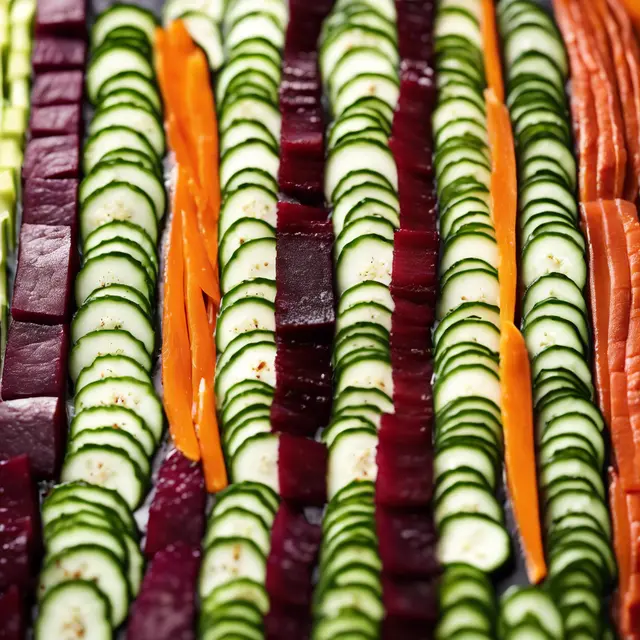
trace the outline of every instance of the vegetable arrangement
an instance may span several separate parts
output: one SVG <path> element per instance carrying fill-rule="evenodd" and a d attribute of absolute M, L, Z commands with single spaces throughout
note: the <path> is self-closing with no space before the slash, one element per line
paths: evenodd
<path fill-rule="evenodd" d="M 0 40 L 10 42 L 5 57 L 8 97 L 0 119 L 0 235 L 13 239 L 14 209 L 21 196 L 23 213 L 0 402 L 0 624 L 23 638 L 31 586 L 38 571 L 35 638 L 111 638 L 121 633 L 132 640 L 183 638 L 610 638 L 610 615 L 621 637 L 635 638 L 640 628 L 638 422 L 636 325 L 640 166 L 640 51 L 632 16 L 622 0 L 558 0 L 553 4 L 560 29 L 535 0 L 289 0 L 167 0 L 162 6 L 163 29 L 145 8 L 117 3 L 96 17 L 86 45 L 86 9 L 74 0 L 38 6 L 32 47 L 33 0 L 16 0 L 0 8 Z M 161 327 L 162 404 L 153 382 L 157 325 Z M 81 151 L 83 83 L 93 110 Z M 67 375 L 71 380 L 73 413 L 67 440 L 65 409 Z M 163 438 L 165 408 L 172 443 L 152 468 Z M 39 514 L 34 483 L 60 480 L 46 489 Z M 148 519 L 138 512 L 152 483 Z M 520 585 L 520 555 L 530 584 Z M 76 280 L 76 238 L 82 253 Z M 21 146 L 31 110 L 24 158 Z M 163 318 L 154 313 L 159 291 Z M 156 248 L 165 233 L 166 256 Z"/>

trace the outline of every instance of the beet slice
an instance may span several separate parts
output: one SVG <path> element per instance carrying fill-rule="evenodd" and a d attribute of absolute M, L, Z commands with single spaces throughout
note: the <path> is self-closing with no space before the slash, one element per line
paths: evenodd
<path fill-rule="evenodd" d="M 285 41 L 285 57 L 306 52 L 316 52 L 318 39 L 322 24 L 333 6 L 333 0 L 315 0 L 311 3 L 307 0 L 290 0 L 289 5 L 289 21 Z"/>
<path fill-rule="evenodd" d="M 320 525 L 310 523 L 301 511 L 282 501 L 275 517 L 272 532 L 272 544 L 267 562 L 266 587 L 272 604 L 275 603 L 300 607 L 308 609 L 311 602 L 312 588 L 312 574 L 322 537 Z"/>
<path fill-rule="evenodd" d="M 435 304 L 419 304 L 395 295 L 394 300 L 395 306 L 391 320 L 391 342 L 392 348 L 399 349 L 424 351 L 431 348 L 431 327 L 435 319 Z M 426 296 L 424 290 L 420 297 Z"/>
<path fill-rule="evenodd" d="M 64 135 L 81 134 L 82 116 L 80 104 L 71 104 L 67 105 L 56 105 L 41 107 L 36 107 L 32 110 L 30 120 L 30 128 L 31 136 L 35 138 L 42 137 Z"/>
<path fill-rule="evenodd" d="M 332 252 L 333 236 L 328 233 L 294 233 L 285 232 L 278 234 L 276 272 L 277 287 L 276 306 L 276 328 L 280 336 L 290 334 L 298 336 L 310 335 L 318 331 L 332 332 L 335 321 L 333 286 L 333 275 Z"/>
<path fill-rule="evenodd" d="M 45 36 L 36 39 L 32 56 L 32 63 L 34 72 L 39 73 L 49 71 L 71 70 L 84 68 L 87 48 L 85 40 L 75 38 L 69 38 Z"/>
<path fill-rule="evenodd" d="M 326 387 L 323 393 L 319 393 L 317 388 L 300 389 L 283 384 L 279 384 L 276 388 L 271 409 L 271 417 L 272 429 L 277 432 L 281 432 L 308 437 L 313 437 L 319 428 L 325 426 L 329 420 L 332 402 L 331 387 Z"/>
<path fill-rule="evenodd" d="M 180 544 L 158 552 L 151 561 L 137 599 L 132 606 L 126 636 L 130 640 L 195 640 L 196 606 L 195 592 L 197 576 L 200 564 L 200 551 L 199 546 L 194 547 Z"/>
<path fill-rule="evenodd" d="M 0 523 L 6 523 L 10 521 L 31 520 L 34 529 L 38 528 L 39 516 L 39 506 L 36 489 L 36 485 L 31 474 L 31 466 L 27 455 L 19 455 L 4 461 L 0 462 Z"/>
<path fill-rule="evenodd" d="M 78 201 L 78 180 L 74 178 L 68 179 L 49 179 L 31 178 L 25 182 L 23 193 L 23 223 L 31 224 L 60 225 L 70 226 L 75 230 L 77 223 Z"/>
<path fill-rule="evenodd" d="M 281 150 L 284 155 L 292 154 L 313 160 L 324 156 L 324 125 L 322 107 L 315 98 L 301 97 L 299 94 L 293 97 L 285 97 L 285 103 L 280 105 L 289 110 L 284 112 L 281 135 Z"/>
<path fill-rule="evenodd" d="M 438 279 L 437 271 L 439 238 L 436 231 L 417 231 L 405 229 L 401 229 L 395 233 L 394 242 L 392 292 L 395 296 L 406 298 L 414 302 L 433 305 Z"/>
<path fill-rule="evenodd" d="M 310 439 L 283 433 L 279 440 L 279 450 L 278 469 L 281 498 L 295 503 L 307 505 L 323 505 L 326 501 L 326 484 L 327 450 L 324 444 Z"/>
<path fill-rule="evenodd" d="M 381 640 L 432 640 L 434 636 L 433 633 L 433 625 L 426 625 L 423 621 L 413 620 L 409 620 L 399 617 L 386 616 L 383 620 L 381 624 L 380 636 Z"/>
<path fill-rule="evenodd" d="M 0 621 L 2 621 L 2 625 L 0 625 L 0 640 L 23 640 L 26 636 L 26 618 L 20 590 L 16 585 L 13 585 L 3 593 L 0 593 Z"/>
<path fill-rule="evenodd" d="M 278 203 L 277 214 L 277 223 L 278 231 L 299 232 L 313 233 L 314 232 L 321 232 L 332 233 L 331 223 L 328 219 L 328 212 L 322 207 L 317 207 L 307 206 L 291 200 L 280 200 Z"/>
<path fill-rule="evenodd" d="M 35 29 L 37 34 L 60 35 L 67 35 L 81 37 L 86 37 L 86 0 L 50 0 L 38 2 Z"/>
<path fill-rule="evenodd" d="M 80 137 L 76 135 L 67 135 L 33 139 L 27 144 L 23 166 L 23 176 L 24 180 L 35 177 L 51 179 L 56 178 L 78 178 L 79 171 Z"/>
<path fill-rule="evenodd" d="M 376 526 L 379 544 L 378 548 L 384 572 L 406 577 L 410 576 L 428 578 L 435 576 L 440 572 L 436 551 L 437 534 L 429 506 L 422 509 L 393 509 L 379 505 L 376 511 Z"/>
<path fill-rule="evenodd" d="M 14 321 L 9 328 L 2 378 L 1 394 L 3 400 L 41 396 L 63 397 L 66 387 L 68 350 L 69 346 L 68 325 L 40 325 Z"/>
<path fill-rule="evenodd" d="M 324 171 L 325 161 L 324 157 L 316 157 L 312 158 L 304 154 L 297 154 L 290 151 L 282 154 L 279 167 L 278 179 L 280 190 L 289 196 L 297 199 L 302 203 L 314 206 L 322 206 L 324 199 Z"/>
<path fill-rule="evenodd" d="M 18 261 L 11 312 L 15 320 L 48 324 L 59 324 L 69 319 L 71 308 L 71 294 L 73 271 L 73 242 L 71 230 L 68 226 L 56 226 L 23 224 L 20 233 Z"/>
<path fill-rule="evenodd" d="M 84 87 L 83 72 L 79 70 L 77 71 L 69 71 L 49 72 L 38 74 L 35 78 L 31 96 L 32 106 L 47 106 L 65 104 L 79 104 L 83 101 Z"/>
<path fill-rule="evenodd" d="M 409 58 L 419 60 L 429 60 L 433 55 L 433 24 L 435 3 L 430 0 L 412 0 L 411 2 L 396 0 L 399 50 L 402 58 Z"/>
<path fill-rule="evenodd" d="M 155 494 L 150 505 L 145 552 L 148 557 L 173 544 L 181 542 L 189 546 L 196 547 L 200 544 L 205 529 L 205 509 L 206 495 L 202 470 L 200 464 L 190 461 L 178 449 L 173 449 L 167 456 L 160 467 Z"/>
<path fill-rule="evenodd" d="M 32 542 L 33 530 L 31 520 L 27 518 L 22 519 L 10 521 L 0 527 L 0 592 L 13 585 L 26 590 L 30 585 L 32 573 Z"/>
<path fill-rule="evenodd" d="M 406 139 L 393 135 L 389 141 L 389 146 L 393 154 L 399 172 L 411 171 L 427 178 L 433 178 L 434 172 L 431 146 L 426 144 L 416 144 L 415 140 Z"/>
<path fill-rule="evenodd" d="M 405 412 L 406 402 L 392 415 L 384 415 L 382 419 L 376 456 L 378 471 L 376 482 L 376 500 L 379 504 L 394 507 L 426 507 L 432 498 L 433 490 L 432 408 L 429 403 L 421 415 Z"/>
<path fill-rule="evenodd" d="M 40 397 L 34 398 L 13 400 L 0 403 L 0 460 L 5 460 L 24 454 L 29 456 L 34 477 L 40 480 L 50 480 L 56 477 L 63 454 L 67 428 L 65 404 L 62 398 Z"/>
<path fill-rule="evenodd" d="M 438 611 L 438 592 L 437 577 L 429 579 L 419 578 L 401 578 L 382 573 L 382 598 L 387 617 L 433 624 L 437 621 Z"/>
<path fill-rule="evenodd" d="M 311 633 L 312 621 L 310 612 L 307 609 L 283 605 L 271 602 L 269 611 L 266 615 L 264 620 L 266 640 L 293 640 L 291 639 L 303 640 L 311 637 Z"/>

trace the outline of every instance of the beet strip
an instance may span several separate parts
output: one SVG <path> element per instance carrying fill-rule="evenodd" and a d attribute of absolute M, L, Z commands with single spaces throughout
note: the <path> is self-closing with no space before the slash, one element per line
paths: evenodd
<path fill-rule="evenodd" d="M 381 629 L 381 638 L 406 639 L 431 638 L 438 612 L 436 578 L 440 571 L 436 555 L 436 531 L 429 505 L 433 490 L 432 430 L 433 426 L 431 332 L 435 317 L 439 239 L 436 227 L 436 202 L 432 163 L 431 115 L 436 97 L 432 62 L 433 48 L 431 36 L 434 8 L 430 1 L 396 0 L 401 68 L 400 95 L 393 122 L 390 144 L 398 169 L 400 212 L 400 228 L 395 235 L 391 292 L 394 303 L 390 345 L 394 384 L 394 414 L 382 416 L 377 452 L 378 474 L 376 484 L 376 525 L 382 569 L 383 599 L 386 614 Z"/>
<path fill-rule="evenodd" d="M 311 3 L 295 0 L 290 5 L 290 18 L 286 36 L 280 95 L 282 121 L 278 183 L 282 194 L 278 207 L 276 246 L 276 387 L 271 412 L 272 430 L 280 432 L 278 465 L 281 503 L 275 518 L 271 536 L 271 548 L 267 563 L 266 584 L 271 609 L 265 618 L 265 632 L 268 639 L 309 638 L 311 631 L 312 576 L 321 540 L 321 527 L 308 521 L 302 510 L 304 506 L 325 504 L 326 498 L 327 448 L 311 438 L 329 421 L 332 393 L 331 352 L 335 323 L 332 252 L 333 235 L 324 204 L 325 123 L 321 100 L 322 86 L 318 64 L 317 43 L 321 25 L 333 3 L 325 1 Z"/>

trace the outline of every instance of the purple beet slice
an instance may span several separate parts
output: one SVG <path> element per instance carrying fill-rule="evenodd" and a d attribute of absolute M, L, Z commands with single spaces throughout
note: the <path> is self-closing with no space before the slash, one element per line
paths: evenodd
<path fill-rule="evenodd" d="M 433 491 L 432 409 L 429 402 L 423 415 L 400 414 L 384 415 L 382 419 L 376 457 L 378 472 L 376 483 L 376 500 L 379 504 L 394 507 L 424 507 L 429 504 Z M 401 405 L 400 410 L 406 408 Z"/>
<path fill-rule="evenodd" d="M 12 585 L 4 593 L 0 593 L 0 621 L 2 621 L 0 628 L 0 640 L 23 640 L 26 636 L 26 618 L 20 590 L 16 585 Z"/>
<path fill-rule="evenodd" d="M 29 587 L 32 573 L 32 546 L 31 542 L 33 534 L 32 523 L 27 517 L 23 519 L 9 522 L 0 526 L 0 593 L 13 585 L 25 590 Z"/>
<path fill-rule="evenodd" d="M 312 624 L 311 613 L 307 608 L 294 607 L 271 602 L 269 611 L 266 615 L 264 620 L 266 640 L 280 640 L 305 639 L 310 637 Z"/>
<path fill-rule="evenodd" d="M 32 56 L 32 63 L 34 72 L 39 73 L 49 71 L 55 71 L 81 69 L 85 66 L 86 50 L 86 43 L 83 39 L 45 36 L 36 39 Z"/>
<path fill-rule="evenodd" d="M 431 145 L 423 144 L 416 144 L 415 140 L 406 139 L 395 135 L 390 138 L 389 143 L 390 148 L 394 156 L 399 172 L 404 171 L 412 171 L 428 178 L 433 178 L 433 173 L 432 150 Z"/>
<path fill-rule="evenodd" d="M 326 501 L 326 484 L 327 450 L 324 444 L 310 439 L 283 433 L 279 440 L 279 448 L 278 471 L 281 497 L 294 503 L 308 505 L 323 505 Z"/>
<path fill-rule="evenodd" d="M 20 233 L 18 261 L 11 312 L 15 320 L 45 324 L 58 324 L 68 320 L 71 309 L 71 291 L 73 271 L 73 242 L 71 230 L 68 226 L 55 226 L 23 224 Z"/>
<path fill-rule="evenodd" d="M 33 529 L 37 528 L 39 520 L 39 505 L 36 490 L 36 486 L 31 473 L 31 466 L 27 455 L 19 455 L 4 461 L 0 462 L 0 523 L 4 525 L 10 521 L 29 520 L 33 523 Z"/>
<path fill-rule="evenodd" d="M 281 140 L 281 147 L 283 154 L 294 154 L 302 158 L 316 159 L 324 155 L 324 126 L 322 109 L 320 105 L 315 105 L 315 99 L 311 98 L 310 105 L 307 97 L 299 98 L 288 98 L 285 104 L 289 111 L 285 112 L 282 123 Z"/>
<path fill-rule="evenodd" d="M 25 454 L 29 456 L 34 477 L 39 480 L 50 480 L 56 477 L 62 457 L 67 429 L 65 404 L 61 398 L 40 397 L 34 398 L 13 400 L 0 403 L 0 460 L 5 460 Z"/>
<path fill-rule="evenodd" d="M 387 617 L 404 619 L 408 621 L 413 620 L 432 624 L 437 621 L 438 609 L 438 589 L 437 578 L 403 578 L 382 573 L 382 599 Z"/>
<path fill-rule="evenodd" d="M 81 105 L 79 104 L 58 105 L 39 107 L 33 108 L 30 119 L 30 128 L 31 136 L 35 138 L 42 137 L 65 135 L 80 135 L 82 122 Z"/>
<path fill-rule="evenodd" d="M 74 178 L 66 179 L 51 179 L 31 178 L 25 181 L 23 192 L 23 223 L 51 225 L 62 225 L 69 226 L 75 229 L 77 225 L 78 199 L 78 180 Z"/>
<path fill-rule="evenodd" d="M 305 154 L 300 154 L 289 151 L 282 154 L 279 168 L 278 181 L 280 190 L 289 196 L 297 199 L 302 203 L 314 206 L 322 206 L 324 199 L 324 172 L 325 160 L 323 155 L 319 157 L 310 157 Z"/>
<path fill-rule="evenodd" d="M 395 306 L 391 321 L 391 344 L 393 348 L 418 351 L 423 351 L 431 348 L 431 328 L 435 319 L 435 309 L 434 300 L 427 304 L 419 304 L 395 295 L 394 300 Z"/>
<path fill-rule="evenodd" d="M 376 511 L 376 527 L 379 543 L 379 552 L 384 572 L 406 577 L 410 576 L 419 577 L 432 577 L 437 575 L 440 570 L 436 552 L 437 535 L 430 508 L 426 506 L 421 509 L 393 509 L 379 505 Z"/>
<path fill-rule="evenodd" d="M 42 325 L 13 321 L 9 328 L 2 379 L 1 394 L 3 400 L 41 396 L 63 397 L 66 386 L 68 350 L 69 346 L 68 325 Z"/>
<path fill-rule="evenodd" d="M 198 547 L 204 534 L 205 520 L 205 507 L 206 495 L 202 470 L 200 464 L 192 462 L 174 448 L 167 456 L 161 465 L 156 486 L 156 492 L 150 506 L 145 552 L 148 557 L 169 546 L 180 542 L 193 547 Z"/>
<path fill-rule="evenodd" d="M 43 0 L 38 3 L 35 28 L 37 34 L 60 35 L 67 35 L 81 37 L 86 37 L 86 0 Z"/>
<path fill-rule="evenodd" d="M 319 393 L 317 388 L 300 389 L 283 384 L 277 384 L 271 409 L 271 416 L 272 429 L 277 432 L 290 433 L 294 435 L 309 437 L 314 437 L 319 428 L 326 425 L 329 420 L 332 401 L 331 388 L 327 386 L 323 393 Z"/>
<path fill-rule="evenodd" d="M 321 526 L 309 523 L 302 510 L 294 510 L 288 503 L 282 502 L 276 515 L 272 531 L 272 544 L 267 563 L 266 586 L 271 602 L 299 607 L 308 608 L 311 602 L 312 586 L 312 573 L 321 540 Z"/>
<path fill-rule="evenodd" d="M 47 106 L 65 104 L 78 104 L 82 102 L 84 90 L 83 72 L 79 70 L 77 71 L 57 71 L 43 73 L 36 75 L 31 96 L 32 106 Z"/>
<path fill-rule="evenodd" d="M 286 200 L 281 200 L 278 202 L 277 215 L 277 223 L 278 231 L 300 231 L 304 232 L 323 231 L 332 232 L 331 225 L 327 228 L 321 225 L 331 224 L 328 220 L 328 215 L 326 210 L 321 207 L 315 207 L 303 205 L 297 202 Z"/>
<path fill-rule="evenodd" d="M 406 298 L 414 302 L 433 304 L 435 291 L 438 281 L 437 268 L 439 239 L 436 231 L 417 231 L 401 229 L 395 233 L 394 242 L 392 291 L 394 295 Z"/>
<path fill-rule="evenodd" d="M 311 3 L 307 0 L 290 0 L 289 5 L 289 21 L 285 41 L 285 57 L 306 52 L 316 52 L 319 33 L 322 23 L 327 16 L 333 5 L 333 0 L 315 0 Z"/>
<path fill-rule="evenodd" d="M 316 233 L 310 234 L 284 232 L 278 235 L 277 246 L 276 278 L 277 282 L 276 311 L 276 327 L 280 335 L 295 335 L 299 337 L 320 331 L 332 333 L 335 320 L 333 285 L 332 247 L 333 239 L 329 233 Z"/>
<path fill-rule="evenodd" d="M 195 596 L 197 576 L 200 564 L 200 552 L 199 545 L 195 547 L 179 544 L 158 552 L 151 561 L 144 579 L 137 599 L 132 606 L 126 636 L 130 640 L 195 640 L 196 606 Z"/>
<path fill-rule="evenodd" d="M 33 139 L 27 144 L 23 166 L 23 178 L 26 180 L 33 177 L 50 179 L 57 178 L 77 178 L 79 174 L 79 163 L 80 139 L 78 135 L 67 135 Z"/>
<path fill-rule="evenodd" d="M 428 625 L 419 620 L 409 620 L 395 616 L 386 616 L 383 620 L 381 624 L 380 636 L 381 640 L 433 640 L 433 625 Z"/>

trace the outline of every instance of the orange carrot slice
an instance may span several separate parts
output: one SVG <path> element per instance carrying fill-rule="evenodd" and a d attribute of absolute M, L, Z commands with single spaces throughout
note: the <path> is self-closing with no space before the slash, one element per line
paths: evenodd
<path fill-rule="evenodd" d="M 609 472 L 609 500 L 613 524 L 614 540 L 614 547 L 618 568 L 618 576 L 620 599 L 620 605 L 624 604 L 624 597 L 628 589 L 631 572 L 631 548 L 629 516 L 626 497 L 618 474 L 610 467 Z"/>
<path fill-rule="evenodd" d="M 482 19 L 481 24 L 485 69 L 488 88 L 493 90 L 499 103 L 504 103 L 504 86 L 496 20 L 496 15 L 495 4 L 493 0 L 482 0 Z"/>
<path fill-rule="evenodd" d="M 487 123 L 490 141 L 492 165 L 491 186 L 491 201 L 492 213 L 499 253 L 500 312 L 501 320 L 513 322 L 515 314 L 517 282 L 516 241 L 517 186 L 516 162 L 514 144 L 509 113 L 505 105 L 499 102 L 493 90 L 489 89 L 485 93 L 485 100 L 487 108 Z"/>
<path fill-rule="evenodd" d="M 180 213 L 185 191 L 176 189 L 164 280 L 164 296 L 162 330 L 162 366 L 163 400 L 169 424 L 170 432 L 176 446 L 184 455 L 193 460 L 200 460 L 200 450 L 191 415 L 192 401 L 190 350 L 184 295 L 184 274 L 182 220 Z"/>
<path fill-rule="evenodd" d="M 610 282 L 606 248 L 605 244 L 602 209 L 598 201 L 581 205 L 581 213 L 583 225 L 586 233 L 589 255 L 589 283 L 590 303 L 594 341 L 594 361 L 596 388 L 598 404 L 607 424 L 611 425 L 611 404 L 608 353 L 609 298 Z"/>
<path fill-rule="evenodd" d="M 514 512 L 521 538 L 529 580 L 534 584 L 543 580 L 547 573 L 540 524 L 532 406 L 531 383 L 529 356 L 523 336 L 511 321 L 505 321 L 501 327 L 500 356 L 500 374 L 502 393 L 502 416 L 505 445 L 505 461 L 508 485 Z"/>

